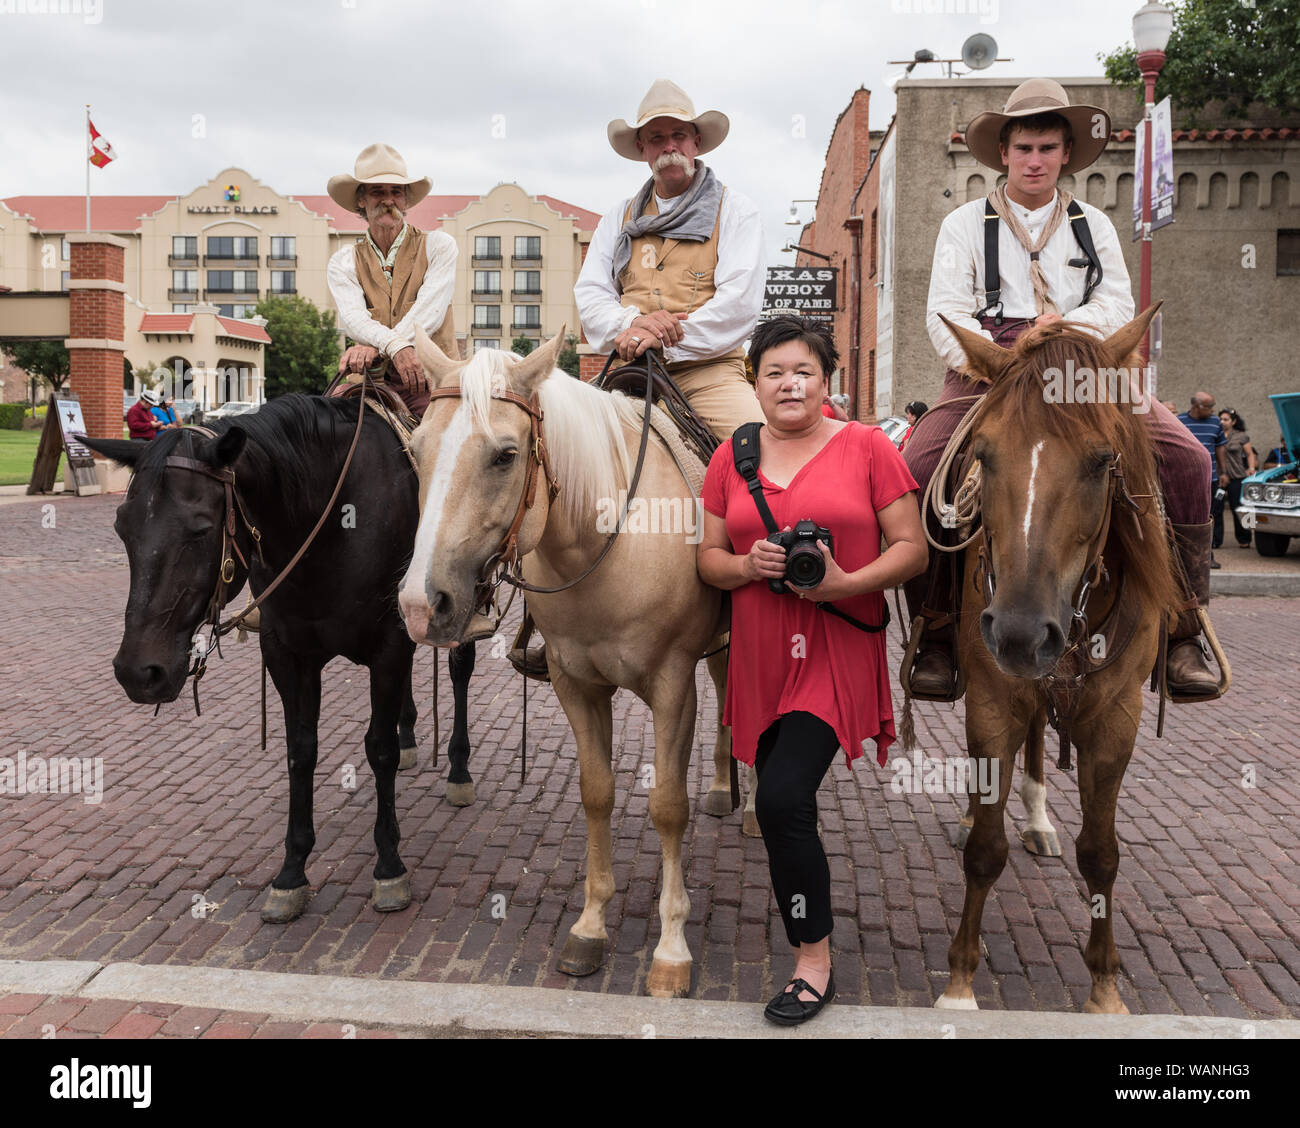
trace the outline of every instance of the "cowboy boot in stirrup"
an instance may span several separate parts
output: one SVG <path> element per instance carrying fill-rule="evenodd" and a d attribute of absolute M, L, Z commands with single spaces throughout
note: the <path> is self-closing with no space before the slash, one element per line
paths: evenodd
<path fill-rule="evenodd" d="M 926 620 L 912 665 L 908 688 L 911 696 L 918 699 L 949 702 L 957 699 L 959 687 L 953 652 L 953 626 L 950 609 L 941 607 L 937 611 L 927 605 L 927 591 L 930 603 L 942 602 L 940 590 L 931 590 L 929 579 L 924 575 L 904 584 L 910 616 L 914 622 L 918 615 Z M 947 620 L 935 625 L 935 619 Z"/>
<path fill-rule="evenodd" d="M 1219 698 L 1219 676 L 1211 669 L 1209 649 L 1203 639 L 1195 605 L 1208 609 L 1210 590 L 1210 562 L 1213 521 L 1200 525 L 1173 525 L 1174 540 L 1187 582 L 1188 602 L 1197 601 L 1191 608 L 1182 611 L 1168 641 L 1166 676 L 1170 699 L 1176 703 L 1186 703 Z"/>
<path fill-rule="evenodd" d="M 508 654 L 509 660 L 516 670 L 526 677 L 545 682 L 550 681 L 544 640 L 540 646 L 529 647 L 527 644 L 534 631 L 534 623 L 531 615 L 525 614 L 511 649 Z"/>

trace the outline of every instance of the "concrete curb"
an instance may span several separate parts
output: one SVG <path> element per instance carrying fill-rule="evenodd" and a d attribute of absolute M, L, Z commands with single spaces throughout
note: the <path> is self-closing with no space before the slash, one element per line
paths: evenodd
<path fill-rule="evenodd" d="M 1300 596 L 1300 574 L 1275 573 L 1227 572 L 1211 572 L 1211 596 Z"/>
<path fill-rule="evenodd" d="M 171 1004 L 264 1014 L 285 1020 L 346 1022 L 360 1025 L 405 1027 L 434 1035 L 444 1032 L 529 1036 L 645 1038 L 940 1038 L 953 1036 L 983 1038 L 1300 1038 L 1300 1021 L 1178 1016 L 1098 1016 L 1070 1012 L 938 1011 L 931 1009 L 834 1005 L 806 1028 L 784 1029 L 767 1024 L 756 1004 L 603 995 L 559 989 L 417 982 L 211 968 L 116 963 L 105 966 L 77 961 L 0 961 L 0 990 Z"/>

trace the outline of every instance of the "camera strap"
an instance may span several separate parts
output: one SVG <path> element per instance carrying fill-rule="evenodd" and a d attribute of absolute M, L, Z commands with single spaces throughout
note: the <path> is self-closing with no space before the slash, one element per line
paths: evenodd
<path fill-rule="evenodd" d="M 758 474 L 760 459 L 759 433 L 763 423 L 749 422 L 741 425 L 734 433 L 732 441 L 733 459 L 736 470 L 744 479 L 769 536 L 780 531 L 766 500 Z M 830 603 L 817 601 L 814 606 L 845 621 L 856 628 L 868 633 L 875 633 L 885 630 L 891 621 L 888 603 L 884 602 L 884 614 L 880 625 L 869 625 L 842 611 Z"/>

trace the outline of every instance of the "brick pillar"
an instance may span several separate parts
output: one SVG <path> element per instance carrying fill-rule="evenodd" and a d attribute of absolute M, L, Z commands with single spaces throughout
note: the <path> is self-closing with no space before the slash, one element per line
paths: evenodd
<path fill-rule="evenodd" d="M 71 233 L 67 236 L 71 254 L 69 326 L 70 337 L 63 342 L 70 352 L 70 387 L 78 395 L 89 437 L 121 438 L 124 349 L 124 261 L 125 241 L 104 233 Z"/>

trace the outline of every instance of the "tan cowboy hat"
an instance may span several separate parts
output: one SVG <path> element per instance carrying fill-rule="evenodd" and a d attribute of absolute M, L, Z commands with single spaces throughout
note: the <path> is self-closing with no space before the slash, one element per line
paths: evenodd
<path fill-rule="evenodd" d="M 356 191 L 359 186 L 367 184 L 403 184 L 408 186 L 408 209 L 425 198 L 431 190 L 431 181 L 429 177 L 415 178 L 408 175 L 405 161 L 395 149 L 383 143 L 374 143 L 363 149 L 356 159 L 353 175 L 343 174 L 333 176 L 328 180 L 327 191 L 331 198 L 348 212 L 356 212 Z"/>
<path fill-rule="evenodd" d="M 1092 164 L 1106 147 L 1111 127 L 1109 115 L 1102 109 L 1089 105 L 1070 105 L 1066 92 L 1059 82 L 1044 77 L 1025 81 L 1012 92 L 1001 113 L 987 111 L 978 115 L 970 122 L 965 135 L 968 149 L 978 162 L 999 172 L 1007 171 L 999 150 L 999 134 L 1008 120 L 1049 112 L 1061 114 L 1070 124 L 1073 133 L 1070 160 L 1062 167 L 1062 175 L 1075 172 Z"/>
<path fill-rule="evenodd" d="M 693 123 L 700 132 L 699 154 L 704 154 L 718 147 L 729 133 L 729 119 L 719 111 L 707 111 L 696 116 L 692 101 L 678 85 L 667 79 L 658 79 L 651 87 L 638 108 L 636 122 L 630 125 L 624 119 L 616 119 L 608 124 L 607 133 L 611 145 L 620 156 L 639 162 L 645 160 L 636 148 L 636 134 L 639 129 L 654 118 L 665 117 Z"/>

